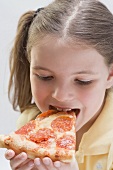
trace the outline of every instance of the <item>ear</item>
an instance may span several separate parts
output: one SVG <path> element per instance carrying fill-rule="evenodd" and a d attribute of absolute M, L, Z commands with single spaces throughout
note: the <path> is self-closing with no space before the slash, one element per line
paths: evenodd
<path fill-rule="evenodd" d="M 107 87 L 106 88 L 108 89 L 112 87 L 113 87 L 113 64 L 111 64 L 111 66 L 109 68 L 109 73 L 107 81 Z"/>

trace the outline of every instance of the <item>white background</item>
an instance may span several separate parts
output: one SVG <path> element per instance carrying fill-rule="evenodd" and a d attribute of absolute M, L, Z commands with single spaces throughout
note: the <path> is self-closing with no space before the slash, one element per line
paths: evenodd
<path fill-rule="evenodd" d="M 0 0 L 0 134 L 7 134 L 16 129 L 16 121 L 20 113 L 13 111 L 11 104 L 9 103 L 7 91 L 8 87 L 9 71 L 9 54 L 15 34 L 18 20 L 21 15 L 22 14 L 28 10 L 35 10 L 40 7 L 42 7 L 46 5 L 53 0 L 9 0 L 11 1 L 5 0 Z M 10 170 L 9 162 L 4 158 L 4 152 L 7 150 L 5 149 L 0 149 L 0 166 L 1 170 Z M 100 0 L 103 2 L 108 6 L 111 11 L 113 11 L 113 0 Z"/>

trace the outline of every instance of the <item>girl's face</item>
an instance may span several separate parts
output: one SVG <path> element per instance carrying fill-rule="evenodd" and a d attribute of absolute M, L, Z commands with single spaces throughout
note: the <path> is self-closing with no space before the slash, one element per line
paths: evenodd
<path fill-rule="evenodd" d="M 54 108 L 60 110 L 68 111 L 72 109 L 76 110 L 78 112 L 77 117 L 76 125 L 77 131 L 84 125 L 89 122 L 93 120 L 95 116 L 97 117 L 102 107 L 105 95 L 106 90 L 112 86 L 112 77 L 111 70 L 107 66 L 103 58 L 95 49 L 91 48 L 86 48 L 82 47 L 74 48 L 68 47 L 64 45 L 58 44 L 56 38 L 47 43 L 42 45 L 33 47 L 31 51 L 31 56 L 30 77 L 32 93 L 33 97 L 38 108 L 43 112 L 49 109 Z"/>

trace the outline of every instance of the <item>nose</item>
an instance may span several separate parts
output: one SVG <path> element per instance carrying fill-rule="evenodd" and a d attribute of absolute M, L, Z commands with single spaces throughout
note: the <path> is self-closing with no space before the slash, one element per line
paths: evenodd
<path fill-rule="evenodd" d="M 71 88 L 64 86 L 58 86 L 60 87 L 56 87 L 52 93 L 52 97 L 58 101 L 61 102 L 70 101 L 74 99 L 74 93 L 72 89 L 73 88 Z"/>

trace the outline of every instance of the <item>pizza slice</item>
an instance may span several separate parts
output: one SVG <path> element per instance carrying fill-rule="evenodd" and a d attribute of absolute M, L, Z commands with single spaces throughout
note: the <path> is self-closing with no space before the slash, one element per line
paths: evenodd
<path fill-rule="evenodd" d="M 37 157 L 41 158 L 48 157 L 49 157 L 54 161 L 58 160 L 64 162 L 71 162 L 75 157 L 76 136 L 75 125 L 76 120 L 76 116 L 74 112 L 73 111 L 67 112 L 60 112 L 53 110 L 49 110 L 49 111 L 42 113 L 41 114 L 37 116 L 35 120 L 32 120 L 18 130 L 9 134 L 10 135 L 0 135 L 0 147 L 3 148 L 13 149 L 14 150 L 16 154 L 18 154 L 22 152 L 26 152 L 27 153 L 29 158 L 33 159 Z"/>

